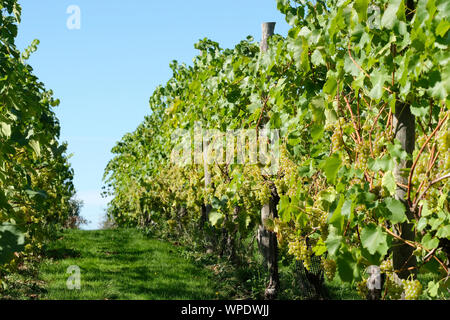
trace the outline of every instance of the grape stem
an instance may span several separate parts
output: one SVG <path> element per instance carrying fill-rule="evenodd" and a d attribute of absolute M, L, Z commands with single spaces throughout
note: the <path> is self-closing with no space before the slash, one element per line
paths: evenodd
<path fill-rule="evenodd" d="M 348 53 L 351 60 L 355 65 L 359 69 L 364 73 L 366 77 L 371 78 L 369 74 L 364 70 L 361 67 L 354 59 L 351 54 L 350 48 L 351 50 L 350 42 L 349 40 L 348 45 Z M 383 90 L 384 89 L 390 93 L 392 94 L 392 91 L 388 88 L 383 86 Z"/>
<path fill-rule="evenodd" d="M 259 126 L 262 119 L 262 116 L 264 112 L 266 107 L 267 107 L 267 103 L 269 99 L 269 96 L 268 96 L 264 98 L 263 99 L 263 106 L 261 110 L 261 111 L 256 127 L 256 135 L 257 139 L 258 137 Z"/>
<path fill-rule="evenodd" d="M 411 168 L 410 173 L 408 179 L 408 194 L 407 198 L 409 202 L 410 200 L 411 189 L 412 183 L 412 177 L 416 166 L 420 157 L 424 150 L 426 146 L 434 135 L 435 135 L 446 120 L 448 115 L 445 115 L 439 122 L 435 129 L 434 130 L 422 146 Z"/>
<path fill-rule="evenodd" d="M 450 173 L 448 173 L 443 176 L 432 181 L 428 187 L 415 199 L 412 209 L 415 210 L 418 204 L 418 203 L 428 191 L 432 185 L 433 185 L 445 179 L 450 178 Z"/>
<path fill-rule="evenodd" d="M 434 155 L 435 150 L 435 146 L 433 144 L 433 148 L 431 154 L 429 165 L 428 167 L 425 175 L 428 177 L 428 175 L 437 159 L 437 158 L 440 153 L 439 151 Z M 415 204 L 417 203 L 417 196 L 427 180 L 425 178 L 420 184 L 416 192 L 415 199 L 414 197 L 413 204 Z M 427 189 L 426 192 L 428 189 L 427 187 Z M 422 195 L 421 193 L 421 195 L 420 198 Z"/>
<path fill-rule="evenodd" d="M 413 242 L 406 240 L 401 237 L 397 235 L 386 227 L 387 226 L 382 226 L 388 234 L 410 246 L 414 248 L 420 248 L 424 250 L 429 254 L 430 254 L 430 251 L 426 249 L 421 245 L 419 243 Z M 441 265 L 446 272 L 446 273 L 450 273 L 449 272 L 446 266 L 433 254 L 431 256 Z"/>
<path fill-rule="evenodd" d="M 352 110 L 348 100 L 346 96 L 344 95 L 343 97 L 346 103 L 347 109 L 348 109 L 350 113 L 353 126 L 355 130 L 357 136 L 357 140 L 359 143 L 363 143 L 363 141 L 360 136 L 358 128 L 356 124 Z"/>
<path fill-rule="evenodd" d="M 382 107 L 377 115 L 374 120 L 374 122 L 370 130 L 369 131 L 369 135 L 368 133 L 369 139 L 369 143 L 371 151 L 371 155 L 374 156 L 373 151 L 372 141 L 371 137 L 373 130 L 375 127 L 377 123 L 378 119 L 384 110 L 387 104 L 387 101 Z"/>

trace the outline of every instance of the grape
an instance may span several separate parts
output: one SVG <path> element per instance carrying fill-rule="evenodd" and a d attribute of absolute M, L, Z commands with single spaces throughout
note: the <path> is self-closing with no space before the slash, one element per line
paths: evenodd
<path fill-rule="evenodd" d="M 396 300 L 401 299 L 401 298 L 403 291 L 403 286 L 401 282 L 397 280 L 398 278 L 395 273 L 391 272 L 387 274 L 387 276 L 385 286 L 386 286 L 387 296 L 390 300 Z"/>
<path fill-rule="evenodd" d="M 355 167 L 358 169 L 365 170 L 367 167 L 368 162 L 370 154 L 370 147 L 366 144 L 358 144 L 356 148 L 357 156 L 357 158 L 355 163 Z"/>
<path fill-rule="evenodd" d="M 356 283 L 357 291 L 361 298 L 366 299 L 368 294 L 367 281 L 367 279 L 365 279 L 361 281 Z"/>
<path fill-rule="evenodd" d="M 343 139 L 340 128 L 336 128 L 331 138 L 332 146 L 332 152 L 335 152 L 341 149 L 343 145 Z"/>
<path fill-rule="evenodd" d="M 384 260 L 380 265 L 380 271 L 383 273 L 389 273 L 393 272 L 393 264 L 392 260 L 388 259 L 389 260 Z"/>
<path fill-rule="evenodd" d="M 298 188 L 298 183 L 301 178 L 298 176 L 296 163 L 290 159 L 287 149 L 283 147 L 280 154 L 280 163 L 279 178 L 274 181 L 275 185 L 279 194 L 284 194 L 288 196 L 293 197 L 297 194 Z"/>
<path fill-rule="evenodd" d="M 270 202 L 271 191 L 267 183 L 262 183 L 261 187 L 259 188 L 258 189 L 256 193 L 256 199 L 258 199 L 261 205 L 264 205 Z"/>
<path fill-rule="evenodd" d="M 373 141 L 372 140 L 373 148 L 373 152 L 375 157 L 379 157 L 382 153 L 385 148 L 385 142 L 389 140 L 388 132 L 384 131 L 378 131 L 375 135 L 375 137 Z"/>
<path fill-rule="evenodd" d="M 322 266 L 326 276 L 327 276 L 327 279 L 331 281 L 334 277 L 336 272 L 336 262 L 333 260 L 329 259 L 326 259 L 322 260 Z"/>
<path fill-rule="evenodd" d="M 288 253 L 292 255 L 296 258 L 296 260 L 302 261 L 304 266 L 308 271 L 310 270 L 311 260 L 311 256 L 308 250 L 305 240 L 296 239 L 293 241 L 289 242 L 288 247 L 289 248 Z"/>
<path fill-rule="evenodd" d="M 404 289 L 405 297 L 406 300 L 417 300 L 420 295 L 422 291 L 422 287 L 421 283 L 417 280 L 411 280 L 413 279 L 409 280 L 402 280 L 403 285 Z"/>
<path fill-rule="evenodd" d="M 401 299 L 403 291 L 403 286 L 402 282 L 398 276 L 394 273 L 393 262 L 391 259 L 388 259 L 383 261 L 380 265 L 380 271 L 386 274 L 386 278 L 385 287 L 388 299 L 395 300 Z"/>

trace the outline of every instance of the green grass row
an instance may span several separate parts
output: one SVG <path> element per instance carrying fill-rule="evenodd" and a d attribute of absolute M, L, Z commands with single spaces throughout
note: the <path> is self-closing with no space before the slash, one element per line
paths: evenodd
<path fill-rule="evenodd" d="M 61 233 L 58 239 L 46 246 L 45 255 L 37 265 L 24 267 L 22 272 L 9 276 L 10 288 L 0 298 L 9 299 L 91 300 L 203 300 L 226 299 L 262 299 L 267 276 L 259 263 L 253 262 L 236 269 L 224 260 L 220 260 L 213 255 L 206 255 L 162 240 L 150 239 L 137 230 L 131 229 L 111 229 L 94 231 L 68 230 Z M 281 291 L 278 299 L 305 299 L 299 274 L 291 265 L 280 262 Z M 354 287 L 342 283 L 336 278 L 331 282 L 325 281 L 330 300 L 349 300 L 360 299 Z M 68 288 L 77 275 L 68 273 L 72 265 L 79 269 L 80 289 Z"/>
<path fill-rule="evenodd" d="M 90 300 L 109 299 L 152 300 L 195 299 L 212 299 L 216 296 L 211 272 L 196 266 L 178 254 L 178 249 L 169 243 L 157 240 L 148 239 L 136 230 L 127 229 L 125 230 L 112 230 L 90 231 L 73 230 L 65 232 L 62 236 L 46 254 L 50 257 L 40 267 L 40 279 L 46 283 L 46 293 L 42 295 L 41 299 L 86 299 Z M 71 274 L 66 272 L 70 266 L 77 266 L 80 271 L 80 289 L 68 289 L 67 282 Z"/>

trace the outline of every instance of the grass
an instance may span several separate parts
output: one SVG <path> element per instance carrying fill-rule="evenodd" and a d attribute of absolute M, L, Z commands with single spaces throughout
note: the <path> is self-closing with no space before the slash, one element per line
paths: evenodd
<path fill-rule="evenodd" d="M 71 230 L 62 233 L 61 237 L 47 249 L 48 258 L 41 263 L 39 275 L 40 280 L 44 282 L 46 292 L 40 295 L 39 299 L 63 300 L 67 299 L 74 300 L 102 300 L 107 299 L 130 300 L 194 300 L 215 299 L 216 295 L 211 272 L 192 263 L 179 254 L 179 248 L 163 241 L 148 239 L 136 230 L 127 229 L 123 230 L 109 230 L 93 231 Z M 68 290 L 66 283 L 70 274 L 66 273 L 71 265 L 80 267 L 81 279 L 81 289 Z"/>
<path fill-rule="evenodd" d="M 8 289 L 0 293 L 0 299 L 85 300 L 199 300 L 228 299 L 257 300 L 262 299 L 267 279 L 267 271 L 263 268 L 257 249 L 247 262 L 238 267 L 233 265 L 228 261 L 215 255 L 198 252 L 191 246 L 184 247 L 162 240 L 150 239 L 137 230 L 131 229 L 113 229 L 97 231 L 67 230 L 61 233 L 58 239 L 45 246 L 45 254 L 20 265 L 18 271 L 7 275 Z M 288 259 L 279 262 L 281 289 L 278 300 L 300 300 L 312 298 L 303 291 L 298 269 Z M 324 280 L 329 299 L 336 300 L 359 300 L 355 286 L 343 283 L 337 277 L 332 281 Z M 67 281 L 70 276 L 67 272 L 70 265 L 79 267 L 81 278 L 81 289 L 70 290 L 67 286 Z M 419 275 L 419 279 L 423 285 L 435 278 L 431 274 Z M 430 299 L 426 295 L 422 294 L 421 299 Z"/>

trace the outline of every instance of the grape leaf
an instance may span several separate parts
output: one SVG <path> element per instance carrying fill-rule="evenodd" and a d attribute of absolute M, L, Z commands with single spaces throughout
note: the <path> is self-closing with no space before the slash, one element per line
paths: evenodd
<path fill-rule="evenodd" d="M 361 234 L 361 240 L 362 246 L 368 250 L 370 254 L 374 254 L 378 252 L 382 255 L 386 254 L 388 250 L 387 238 L 387 234 L 384 232 L 380 226 L 376 226 L 373 224 L 369 224 L 362 229 Z"/>

